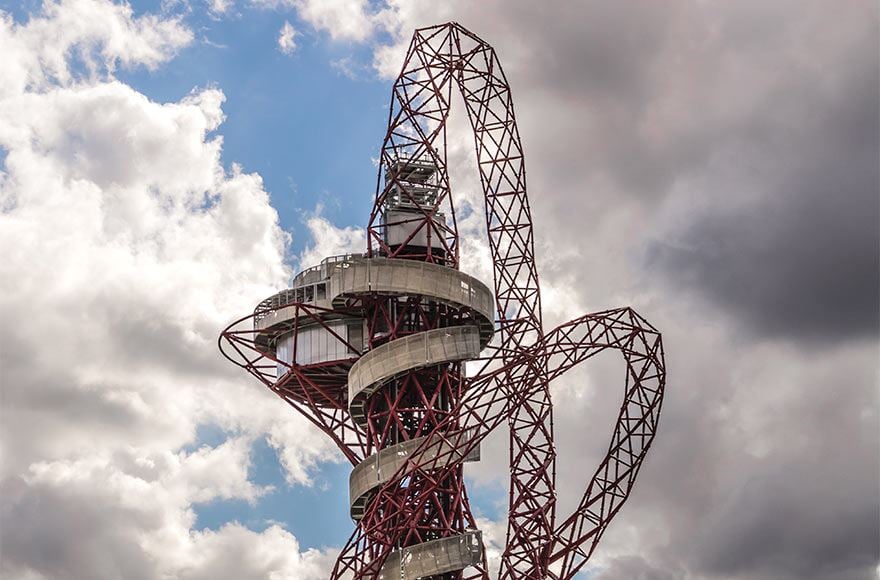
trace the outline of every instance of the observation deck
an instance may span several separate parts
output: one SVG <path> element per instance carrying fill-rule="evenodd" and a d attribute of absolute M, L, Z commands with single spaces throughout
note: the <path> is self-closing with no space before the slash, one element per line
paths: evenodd
<path fill-rule="evenodd" d="M 391 296 L 420 296 L 427 300 L 451 306 L 460 312 L 462 322 L 480 345 L 485 347 L 494 332 L 493 317 L 494 300 L 491 290 L 477 279 L 456 270 L 428 263 L 397 259 L 367 258 L 359 253 L 329 257 L 321 263 L 298 274 L 292 279 L 292 286 L 260 302 L 254 316 L 255 343 L 262 352 L 278 359 L 277 374 L 279 380 L 293 365 L 306 380 L 291 386 L 294 395 L 306 399 L 317 394 L 306 392 L 309 381 L 324 391 L 319 399 L 330 393 L 332 399 L 351 402 L 349 395 L 366 395 L 368 384 L 353 394 L 348 387 L 349 371 L 367 347 L 364 305 L 364 299 L 379 294 Z M 466 358 L 474 358 L 479 351 L 472 341 Z M 436 353 L 441 336 L 433 335 L 431 351 Z M 355 415 L 363 407 L 356 404 L 352 410 Z M 377 361 L 373 354 L 367 360 Z M 399 354 L 399 344 L 394 353 Z"/>

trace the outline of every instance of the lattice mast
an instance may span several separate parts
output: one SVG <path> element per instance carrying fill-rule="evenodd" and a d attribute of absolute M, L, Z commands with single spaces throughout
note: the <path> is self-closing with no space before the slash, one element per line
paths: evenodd
<path fill-rule="evenodd" d="M 534 258 L 534 241 L 525 180 L 524 156 L 517 127 L 510 88 L 493 48 L 458 25 L 446 25 L 417 30 L 393 90 L 389 127 L 382 149 L 382 162 L 386 168 L 394 168 L 400 159 L 419 159 L 436 167 L 436 192 L 405 221 L 410 240 L 420 235 L 432 249 L 419 255 L 427 260 L 445 259 L 444 263 L 456 268 L 458 260 L 458 242 L 446 160 L 446 127 L 453 85 L 461 92 L 475 137 L 477 160 L 484 194 L 489 240 L 493 258 L 501 359 L 506 362 L 541 337 L 540 292 Z M 511 459 L 509 537 L 516 537 L 503 557 L 503 576 L 511 574 L 513 569 L 546 567 L 553 528 L 555 451 L 552 444 L 552 409 L 545 381 L 527 404 L 515 410 L 509 419 Z M 370 252 L 395 258 L 413 252 L 389 241 L 389 229 L 395 227 L 395 218 L 388 220 L 388 208 L 412 185 L 398 171 L 385 169 L 385 187 L 379 190 L 369 224 Z M 510 370 L 507 379 L 513 383 L 518 382 L 517 370 Z M 445 202 L 450 219 L 447 225 L 442 207 Z M 415 206 L 419 200 L 414 194 L 407 201 Z"/>

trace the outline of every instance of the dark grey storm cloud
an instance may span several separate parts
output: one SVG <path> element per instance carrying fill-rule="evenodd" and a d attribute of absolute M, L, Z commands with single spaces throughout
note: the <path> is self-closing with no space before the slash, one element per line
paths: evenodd
<path fill-rule="evenodd" d="M 613 559 L 609 566 L 600 572 L 595 576 L 595 580 L 614 580 L 625 578 L 632 580 L 675 580 L 676 576 L 672 572 L 656 567 L 641 557 L 635 556 L 626 556 Z"/>
<path fill-rule="evenodd" d="M 875 335 L 877 331 L 880 281 L 878 104 L 879 100 L 877 12 L 866 2 L 846 3 L 833 10 L 821 2 L 743 2 L 717 7 L 658 1 L 638 7 L 594 1 L 546 10 L 529 3 L 512 2 L 502 15 L 486 7 L 460 17 L 497 45 L 510 70 L 526 149 L 538 237 L 555 250 L 580 245 L 583 269 L 573 274 L 593 305 L 606 308 L 605 297 L 627 284 L 642 284 L 613 263 L 636 253 L 647 259 L 635 267 L 667 281 L 674 292 L 690 292 L 733 316 L 758 335 L 813 340 Z M 669 213 L 671 202 L 681 207 Z"/>
<path fill-rule="evenodd" d="M 709 528 L 694 540 L 694 558 L 705 572 L 717 576 L 785 579 L 859 578 L 877 561 L 878 549 L 875 543 L 880 525 L 874 503 L 869 498 L 870 489 L 854 489 L 847 470 L 837 474 L 825 473 L 823 478 L 793 478 L 791 469 L 799 466 L 776 465 L 773 460 L 767 460 L 744 479 L 743 485 L 737 490 L 707 518 L 707 527 L 725 530 L 722 535 Z M 824 496 L 828 499 L 809 510 L 803 510 L 804 501 Z"/>
<path fill-rule="evenodd" d="M 157 577 L 156 567 L 138 546 L 138 540 L 127 526 L 116 525 L 120 521 L 135 521 L 147 527 L 157 527 L 162 523 L 149 512 L 149 507 L 110 508 L 102 496 L 103 490 L 88 489 L 77 481 L 60 490 L 51 486 L 31 485 L 18 478 L 7 478 L 0 485 L 4 500 L 0 505 L 0 515 L 4 522 L 16 522 L 15 533 L 4 534 L 4 569 L 23 578 L 35 572 L 46 578 L 126 578 L 137 580 Z"/>
<path fill-rule="evenodd" d="M 796 91 L 783 96 L 788 107 L 760 116 L 761 124 L 744 128 L 743 134 L 729 136 L 741 142 L 738 165 L 727 169 L 726 178 L 738 169 L 743 173 L 736 182 L 714 185 L 727 196 L 748 201 L 739 205 L 723 200 L 694 215 L 691 223 L 674 243 L 658 242 L 648 254 L 649 264 L 678 288 L 700 294 L 725 309 L 759 334 L 814 340 L 831 340 L 877 334 L 879 321 L 878 300 L 880 290 L 880 148 L 878 55 L 876 51 L 854 51 L 824 78 L 804 77 L 789 86 Z M 822 85 L 833 79 L 833 91 Z"/>
<path fill-rule="evenodd" d="M 575 315 L 571 303 L 595 310 L 631 304 L 663 332 L 670 378 L 659 433 L 631 498 L 610 527 L 593 560 L 595 577 L 602 580 L 723 580 L 875 580 L 880 559 L 880 439 L 878 435 L 877 342 L 880 252 L 878 195 L 880 76 L 877 9 L 868 2 L 823 3 L 779 0 L 726 3 L 584 3 L 551 9 L 527 1 L 507 3 L 505 10 L 470 6 L 455 17 L 496 46 L 511 82 L 525 148 L 542 283 L 546 318 Z M 570 511 L 605 450 L 610 419 L 620 404 L 619 366 L 604 368 L 595 360 L 585 364 L 584 374 L 564 378 L 557 386 L 555 414 L 559 515 Z M 502 472 L 503 448 L 473 470 Z"/>

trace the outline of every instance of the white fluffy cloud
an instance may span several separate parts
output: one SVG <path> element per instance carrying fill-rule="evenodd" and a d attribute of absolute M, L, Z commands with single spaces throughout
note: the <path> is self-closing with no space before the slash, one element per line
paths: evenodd
<path fill-rule="evenodd" d="M 317 462 L 335 457 L 326 440 L 266 391 L 248 382 L 216 352 L 216 338 L 223 325 L 286 282 L 289 273 L 283 261 L 287 240 L 259 176 L 221 161 L 222 138 L 214 133 L 222 123 L 224 94 L 217 88 L 198 89 L 178 102 L 156 103 L 112 77 L 115 66 L 159 66 L 192 38 L 181 21 L 152 15 L 133 17 L 131 7 L 93 0 L 46 3 L 42 14 L 20 25 L 4 14 L 0 26 L 0 148 L 6 154 L 0 180 L 0 314 L 6 327 L 0 346 L 3 388 L 0 488 L 3 536 L 0 576 L 22 578 L 202 578 L 233 570 L 238 578 L 313 578 L 326 568 L 327 553 L 301 550 L 295 538 L 275 524 L 258 533 L 232 524 L 215 531 L 195 531 L 193 505 L 219 499 L 257 500 L 266 490 L 249 482 L 250 445 L 262 436 L 278 449 L 290 483 L 307 484 Z M 224 443 L 187 452 L 200 424 L 215 425 L 235 435 Z"/>
<path fill-rule="evenodd" d="M 258 533 L 231 522 L 217 531 L 192 529 L 195 522 L 192 504 L 218 498 L 253 498 L 261 492 L 246 481 L 247 445 L 237 441 L 185 455 L 157 454 L 147 457 L 120 452 L 112 460 L 84 459 L 34 465 L 26 476 L 3 481 L 2 516 L 5 524 L 15 531 L 4 535 L 3 577 L 15 578 L 172 578 L 193 579 L 224 577 L 263 579 L 306 580 L 325 577 L 334 554 L 312 550 L 301 551 L 296 538 L 275 524 Z"/>
<path fill-rule="evenodd" d="M 216 17 L 229 13 L 230 9 L 234 6 L 234 0 L 208 0 L 209 13 Z"/>
<path fill-rule="evenodd" d="M 327 33 L 334 40 L 361 42 L 371 38 L 376 30 L 380 15 L 373 12 L 369 0 L 253 0 L 253 4 L 267 8 L 293 8 L 301 20 L 312 26 L 315 30 Z"/>
<path fill-rule="evenodd" d="M 320 214 L 323 208 L 319 206 L 313 214 L 307 218 L 305 223 L 312 239 L 313 243 L 304 249 L 298 259 L 300 267 L 304 269 L 318 264 L 326 257 L 349 253 L 363 253 L 366 248 L 366 237 L 364 228 L 351 226 L 345 227 L 337 227 Z"/>
<path fill-rule="evenodd" d="M 277 41 L 279 49 L 282 53 L 289 55 L 294 53 L 297 48 L 297 44 L 295 40 L 297 33 L 291 24 L 287 21 L 285 21 L 279 33 Z"/>
<path fill-rule="evenodd" d="M 0 18 L 0 51 L 4 56 L 0 72 L 0 96 L 18 95 L 27 88 L 46 88 L 51 82 L 68 83 L 75 75 L 73 63 L 85 69 L 86 76 L 94 77 L 119 65 L 126 67 L 141 66 L 154 68 L 167 60 L 192 40 L 192 32 L 176 18 L 165 19 L 151 14 L 134 17 L 130 6 L 126 4 L 115 4 L 102 0 L 64 0 L 57 2 L 49 0 L 43 6 L 42 15 L 29 20 L 26 25 L 17 25 L 7 13 Z"/>

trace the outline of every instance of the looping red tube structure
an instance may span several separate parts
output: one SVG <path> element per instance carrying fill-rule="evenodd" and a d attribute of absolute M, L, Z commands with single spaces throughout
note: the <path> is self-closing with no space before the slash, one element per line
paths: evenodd
<path fill-rule="evenodd" d="M 588 314 L 544 333 L 523 155 L 509 86 L 493 48 L 455 22 L 416 30 L 394 88 L 374 207 L 369 220 L 366 254 L 333 257 L 295 276 L 292 287 L 263 301 L 251 315 L 234 322 L 219 338 L 221 352 L 262 382 L 331 437 L 354 467 L 350 480 L 350 510 L 357 527 L 339 557 L 331 578 L 489 578 L 486 554 L 465 490 L 462 463 L 479 459 L 480 441 L 506 421 L 510 435 L 510 486 L 507 540 L 500 564 L 499 578 L 572 578 L 584 567 L 609 523 L 625 502 L 656 432 L 665 384 L 663 348 L 659 332 L 629 307 Z M 575 512 L 557 522 L 555 503 L 555 454 L 550 383 L 572 367 L 607 349 L 621 351 L 626 367 L 624 398 L 608 450 L 589 483 Z M 459 271 L 459 243 L 447 168 L 446 125 L 453 86 L 462 94 L 474 135 L 494 271 L 493 289 Z M 467 360 L 479 370 L 464 373 Z"/>

